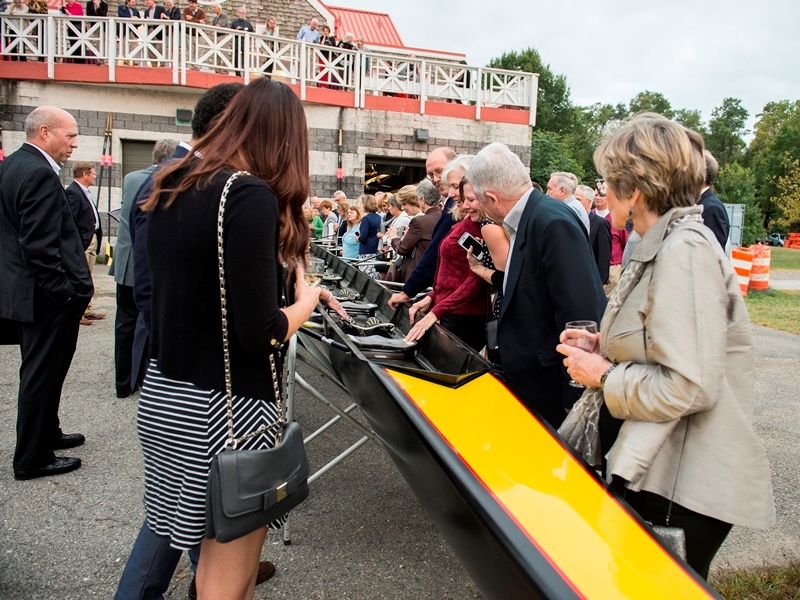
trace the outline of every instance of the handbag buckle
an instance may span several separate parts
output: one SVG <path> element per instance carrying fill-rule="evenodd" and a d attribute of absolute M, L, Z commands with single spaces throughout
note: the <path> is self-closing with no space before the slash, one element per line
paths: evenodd
<path fill-rule="evenodd" d="M 281 501 L 285 499 L 288 495 L 287 488 L 288 484 L 289 483 L 285 482 L 276 488 L 276 503 Z"/>

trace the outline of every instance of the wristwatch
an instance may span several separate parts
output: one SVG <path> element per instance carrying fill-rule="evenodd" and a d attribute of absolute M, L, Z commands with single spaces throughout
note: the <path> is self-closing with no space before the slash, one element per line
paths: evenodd
<path fill-rule="evenodd" d="M 617 363 L 612 363 L 606 370 L 603 374 L 600 379 L 600 384 L 601 388 L 604 387 L 607 378 L 612 371 L 617 367 Z"/>

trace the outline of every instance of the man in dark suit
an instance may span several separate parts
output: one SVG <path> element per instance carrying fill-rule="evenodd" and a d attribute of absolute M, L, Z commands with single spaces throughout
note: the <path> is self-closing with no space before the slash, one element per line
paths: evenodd
<path fill-rule="evenodd" d="M 123 18 L 140 18 L 140 13 L 136 6 L 136 0 L 126 0 L 125 3 L 118 6 L 118 17 Z"/>
<path fill-rule="evenodd" d="M 123 181 L 119 226 L 113 261 L 108 274 L 113 276 L 116 283 L 116 305 L 114 354 L 116 394 L 117 398 L 125 398 L 131 395 L 141 384 L 143 377 L 143 359 L 146 354 L 146 342 L 143 338 L 140 345 L 135 345 L 135 331 L 139 313 L 134 300 L 134 256 L 132 250 L 130 222 L 131 209 L 138 191 L 142 185 L 154 171 L 156 167 L 173 153 L 177 145 L 176 140 L 164 139 L 155 143 L 152 155 L 153 164 L 149 167 L 128 173 Z"/>
<path fill-rule="evenodd" d="M 454 222 L 450 212 L 455 203 L 455 199 L 449 194 L 436 225 L 431 242 L 414 269 L 407 278 L 402 291 L 392 294 L 388 303 L 389 307 L 395 309 L 402 304 L 410 301 L 417 295 L 433 284 L 438 262 L 439 248 L 441 243 L 450 231 Z M 433 149 L 426 161 L 426 175 L 428 180 L 438 187 L 443 186 L 442 175 L 448 163 L 457 157 L 456 153 L 452 149 L 445 147 Z"/>
<path fill-rule="evenodd" d="M 714 234 L 721 246 L 725 251 L 729 235 L 730 225 L 726 209 L 711 187 L 715 181 L 719 171 L 719 166 L 716 160 L 710 152 L 706 150 L 704 154 L 706 166 L 706 171 L 705 186 L 702 191 L 698 204 L 703 206 L 702 218 L 704 223 Z"/>
<path fill-rule="evenodd" d="M 84 254 L 84 247 L 58 175 L 60 164 L 67 160 L 77 146 L 77 124 L 72 116 L 61 108 L 42 106 L 31 112 L 25 122 L 26 142 L 0 165 L 0 318 L 12 322 L 18 328 L 21 356 L 17 425 L 17 443 L 13 462 L 15 479 L 30 479 L 69 472 L 81 467 L 80 458 L 56 457 L 53 450 L 77 447 L 86 440 L 82 434 L 64 434 L 60 427 L 58 413 L 62 388 L 76 347 L 80 319 L 93 293 L 93 285 Z"/>
<path fill-rule="evenodd" d="M 90 187 L 95 185 L 96 175 L 96 168 L 90 162 L 78 161 L 73 165 L 73 181 L 66 189 L 67 198 L 80 233 L 90 274 L 96 261 L 97 251 L 101 243 L 103 233 L 98 211 L 92 199 Z M 91 325 L 93 321 L 102 319 L 106 317 L 106 313 L 92 310 L 91 301 L 80 322 L 81 325 Z"/>
<path fill-rule="evenodd" d="M 607 285 L 609 278 L 611 249 L 612 243 L 611 224 L 605 219 L 595 214 L 592 210 L 595 193 L 591 187 L 584 185 L 578 185 L 574 193 L 575 198 L 579 201 L 588 215 L 590 227 L 589 232 L 590 245 L 602 284 Z"/>
<path fill-rule="evenodd" d="M 511 249 L 505 269 L 504 293 L 498 325 L 498 343 L 507 385 L 520 401 L 554 427 L 558 427 L 582 391 L 572 387 L 556 347 L 567 322 L 575 320 L 593 320 L 599 323 L 606 301 L 589 244 L 587 231 L 574 211 L 564 204 L 533 189 L 528 171 L 517 156 L 503 144 L 493 143 L 479 152 L 470 166 L 467 176 L 487 216 L 503 224 L 510 235 Z"/>

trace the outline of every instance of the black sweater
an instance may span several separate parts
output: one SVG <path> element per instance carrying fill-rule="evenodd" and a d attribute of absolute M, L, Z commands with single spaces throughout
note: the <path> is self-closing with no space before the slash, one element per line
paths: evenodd
<path fill-rule="evenodd" d="M 224 375 L 217 249 L 217 217 L 220 195 L 230 173 L 220 173 L 201 192 L 194 188 L 182 194 L 167 210 L 160 207 L 149 216 L 147 245 L 152 285 L 152 321 L 151 354 L 158 362 L 158 369 L 168 377 L 192 383 L 203 389 L 224 390 Z M 285 315 L 279 310 L 282 268 L 278 261 L 279 208 L 275 193 L 261 180 L 251 175 L 238 178 L 229 191 L 223 225 L 227 308 L 233 391 L 237 395 L 267 399 L 275 397 L 268 356 L 285 337 L 288 325 Z"/>

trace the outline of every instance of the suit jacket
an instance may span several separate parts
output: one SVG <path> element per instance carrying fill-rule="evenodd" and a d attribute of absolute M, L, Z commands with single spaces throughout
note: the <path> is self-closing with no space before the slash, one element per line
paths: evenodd
<path fill-rule="evenodd" d="M 589 214 L 590 229 L 589 234 L 590 244 L 596 263 L 601 282 L 604 286 L 609 280 L 610 263 L 612 239 L 611 226 L 607 219 L 598 216 L 593 212 Z"/>
<path fill-rule="evenodd" d="M 570 408 L 581 395 L 581 390 L 569 386 L 570 379 L 562 362 L 563 357 L 556 350 L 560 334 L 569 320 L 593 320 L 599 323 L 606 304 L 606 299 L 591 250 L 586 229 L 574 211 L 566 205 L 533 189 L 522 214 L 512 250 L 498 326 L 498 343 L 507 386 L 531 410 L 535 411 L 554 427 L 558 427 L 566 415 L 565 408 Z"/>
<path fill-rule="evenodd" d="M 711 188 L 701 194 L 698 204 L 703 206 L 702 216 L 704 223 L 714 234 L 723 249 L 725 249 L 729 234 L 730 228 L 727 212 L 721 201 Z"/>
<path fill-rule="evenodd" d="M 153 172 L 149 174 L 138 190 L 132 204 L 129 224 L 134 257 L 133 265 L 134 271 L 134 299 L 145 325 L 148 335 L 150 330 L 150 318 L 151 296 L 152 292 L 147 250 L 147 233 L 148 213 L 142 212 L 139 208 L 139 203 L 151 194 L 153 183 L 153 178 L 158 166 Z M 161 164 L 182 158 L 188 154 L 189 150 L 182 146 L 178 145 L 172 155 Z"/>
<path fill-rule="evenodd" d="M 0 164 L 0 282 L 0 318 L 31 323 L 34 319 L 34 291 L 38 288 L 53 302 L 65 302 L 74 297 L 89 298 L 93 295 L 93 284 L 86 260 L 80 234 L 59 178 L 39 149 L 26 143 Z"/>
<path fill-rule="evenodd" d="M 450 211 L 455 201 L 449 197 L 435 226 L 431 241 L 415 268 L 407 278 L 403 290 L 411 299 L 432 285 L 438 264 L 439 246 L 450 231 L 454 223 Z"/>
<path fill-rule="evenodd" d="M 80 233 L 83 245 L 85 251 L 89 248 L 96 234 L 100 239 L 102 236 L 102 228 L 99 218 L 97 228 L 95 226 L 95 214 L 90 204 L 92 202 L 77 182 L 73 181 L 65 190 L 69 205 Z"/>
<path fill-rule="evenodd" d="M 136 8 L 131 9 L 127 4 L 123 4 L 118 6 L 118 17 L 125 18 L 140 18 L 140 11 Z"/>
<path fill-rule="evenodd" d="M 86 16 L 95 16 L 104 17 L 108 15 L 108 4 L 104 1 L 100 1 L 98 8 L 95 8 L 93 0 L 88 0 L 86 4 Z"/>
<path fill-rule="evenodd" d="M 134 261 L 133 246 L 131 238 L 131 208 L 141 186 L 155 170 L 157 166 L 153 165 L 148 168 L 132 172 L 126 175 L 123 182 L 120 217 L 116 246 L 114 250 L 114 259 L 109 270 L 109 275 L 113 276 L 116 283 L 130 287 L 134 287 Z"/>
<path fill-rule="evenodd" d="M 165 9 L 163 6 L 155 5 L 154 8 L 154 16 L 152 17 L 149 16 L 149 8 L 145 7 L 141 12 L 143 18 L 151 19 L 161 19 L 161 16 L 165 13 Z"/>
<path fill-rule="evenodd" d="M 441 212 L 437 207 L 433 207 L 424 214 L 418 215 L 409 222 L 408 228 L 402 239 L 394 239 L 391 243 L 394 250 L 404 258 L 397 275 L 399 281 L 404 282 L 415 268 L 429 245 L 433 235 L 434 229 L 441 216 Z"/>

